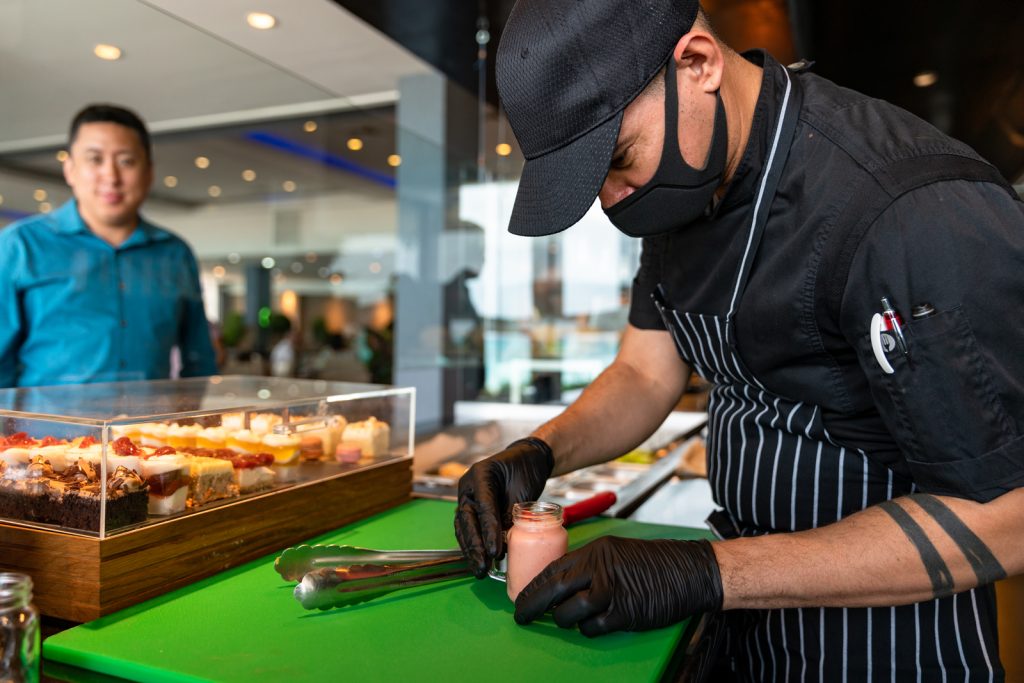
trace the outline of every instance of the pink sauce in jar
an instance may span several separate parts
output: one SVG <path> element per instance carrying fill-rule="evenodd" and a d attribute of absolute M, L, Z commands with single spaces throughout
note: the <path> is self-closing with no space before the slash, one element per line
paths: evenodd
<path fill-rule="evenodd" d="M 507 578 L 507 592 L 510 599 L 514 601 L 521 590 L 549 564 L 566 553 L 568 546 L 568 533 L 562 525 L 563 518 L 561 505 L 544 502 L 524 502 L 513 505 L 513 525 L 508 533 L 507 546 L 508 565 Z"/>

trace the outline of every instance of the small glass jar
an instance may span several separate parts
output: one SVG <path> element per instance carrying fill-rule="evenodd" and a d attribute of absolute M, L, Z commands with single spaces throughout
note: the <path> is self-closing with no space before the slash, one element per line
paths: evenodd
<path fill-rule="evenodd" d="M 561 505 L 545 502 L 525 502 L 514 504 L 512 513 L 513 525 L 508 533 L 507 546 L 508 561 L 507 582 L 507 592 L 510 599 L 514 601 L 521 590 L 549 564 L 566 553 L 568 546 L 568 533 L 562 524 L 563 516 Z"/>
<path fill-rule="evenodd" d="M 32 581 L 29 576 L 17 573 L 0 573 L 0 683 L 37 683 L 39 679 L 40 633 L 38 613 L 32 603 Z"/>

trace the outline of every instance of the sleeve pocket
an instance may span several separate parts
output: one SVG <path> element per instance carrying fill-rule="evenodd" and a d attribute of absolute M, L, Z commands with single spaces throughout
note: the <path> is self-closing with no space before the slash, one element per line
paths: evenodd
<path fill-rule="evenodd" d="M 885 375 L 875 362 L 871 381 L 881 383 L 892 402 L 894 413 L 887 422 L 896 430 L 917 486 L 928 491 L 978 498 L 980 492 L 1014 478 L 1024 479 L 1024 458 L 1021 454 L 1022 444 L 1015 427 L 997 393 L 987 361 L 980 352 L 967 316 L 959 306 L 923 319 L 912 321 L 904 326 L 910 359 L 895 351 L 887 356 L 895 372 Z M 864 339 L 861 349 L 873 360 L 869 339 Z"/>

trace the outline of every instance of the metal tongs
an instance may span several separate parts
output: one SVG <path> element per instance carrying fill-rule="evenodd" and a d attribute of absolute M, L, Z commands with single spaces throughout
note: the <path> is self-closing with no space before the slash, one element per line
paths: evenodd
<path fill-rule="evenodd" d="M 301 545 L 285 550 L 275 561 L 275 569 L 284 579 L 298 582 L 293 594 L 304 608 L 322 610 L 358 604 L 401 589 L 460 578 L 471 574 L 460 549 L 428 550 L 379 550 L 346 545 Z M 562 523 L 567 525 L 603 512 L 616 502 L 614 494 L 606 492 L 565 508 Z"/>
<path fill-rule="evenodd" d="M 389 564 L 356 564 L 348 566 L 316 568 L 306 573 L 294 590 L 294 596 L 305 609 L 327 609 L 352 605 L 373 599 L 401 589 L 469 576 L 469 568 L 460 551 L 454 549 L 454 557 L 440 558 L 431 555 L 437 551 L 423 551 L 427 559 Z M 411 553 L 416 551 L 403 551 L 403 553 Z"/>

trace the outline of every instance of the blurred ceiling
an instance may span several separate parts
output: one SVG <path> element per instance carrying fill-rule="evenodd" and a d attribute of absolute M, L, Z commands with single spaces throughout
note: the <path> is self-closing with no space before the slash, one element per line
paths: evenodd
<path fill-rule="evenodd" d="M 972 3 L 961 0 L 905 0 L 882 5 L 851 0 L 705 0 L 704 5 L 721 37 L 738 51 L 763 46 L 784 63 L 803 57 L 816 61 L 815 71 L 837 83 L 900 105 L 974 147 L 1014 182 L 1024 182 L 1024 7 L 1020 0 L 987 0 Z M 491 56 L 514 1 L 504 0 L 335 0 L 471 91 L 479 91 L 475 35 L 479 24 L 488 26 Z M 488 64 L 487 100 L 496 101 L 492 59 Z M 934 83 L 924 88 L 914 84 L 915 75 L 934 72 Z"/>

